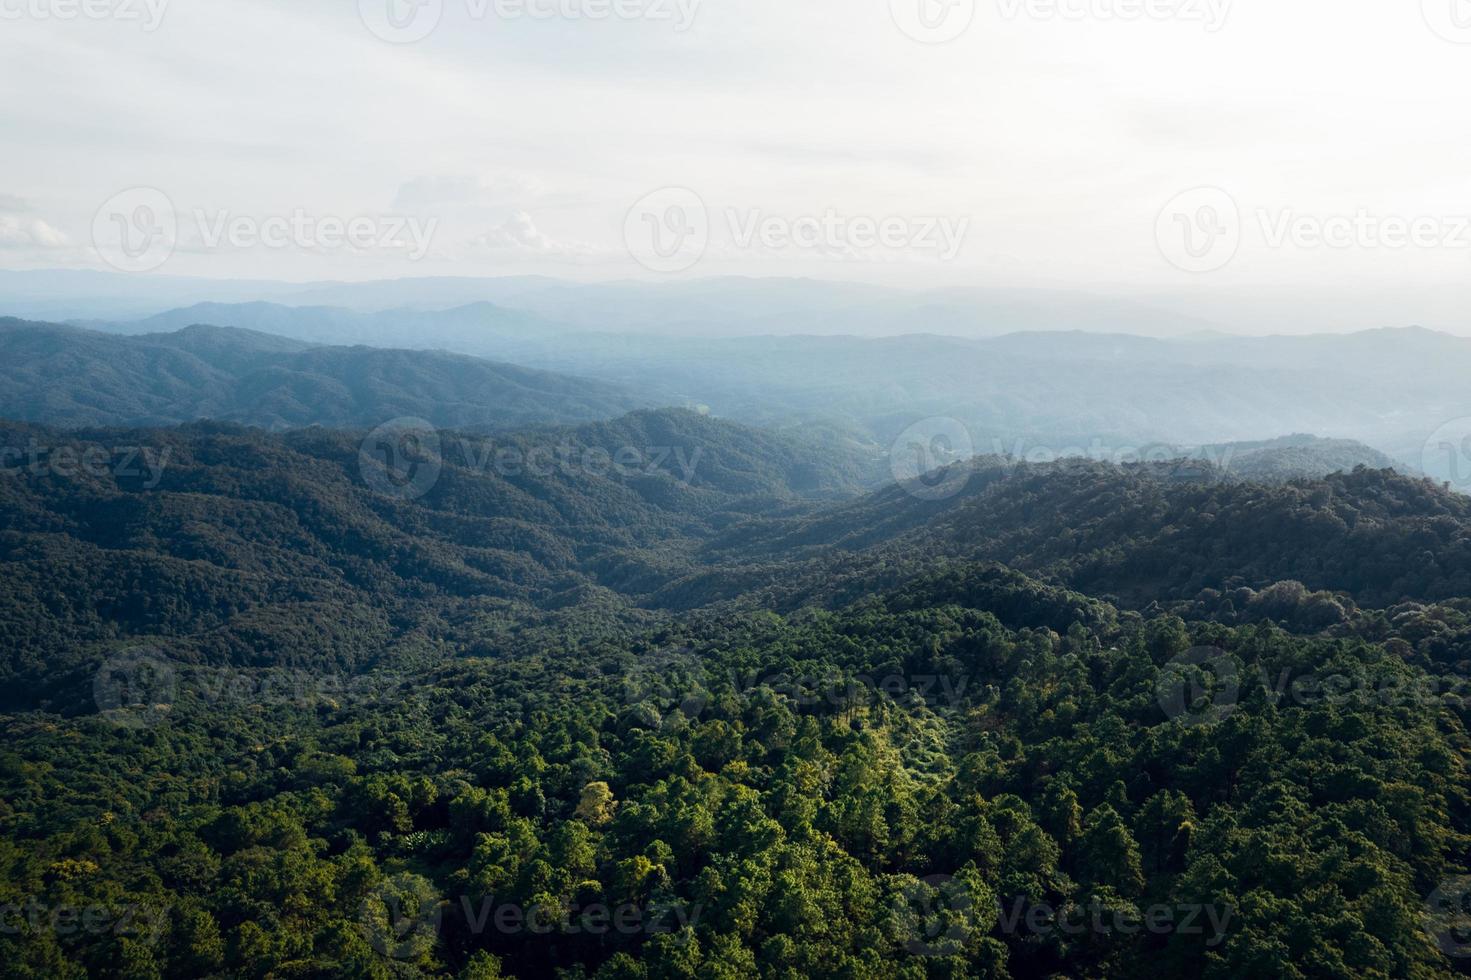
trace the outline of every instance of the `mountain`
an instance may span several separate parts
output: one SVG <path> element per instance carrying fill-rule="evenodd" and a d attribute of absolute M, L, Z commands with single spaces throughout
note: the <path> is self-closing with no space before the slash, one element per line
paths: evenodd
<path fill-rule="evenodd" d="M 59 425 L 152 425 L 208 418 L 276 428 L 311 425 L 372 427 L 402 415 L 424 418 L 435 425 L 492 430 L 545 422 L 569 422 L 611 417 L 652 402 L 633 392 L 613 385 L 441 352 L 316 346 L 256 332 L 207 326 L 190 327 L 174 333 L 119 337 L 70 327 L 0 319 L 0 352 L 9 368 L 0 382 L 0 416 Z"/>
<path fill-rule="evenodd" d="M 394 310 L 374 312 L 254 304 L 214 306 L 164 314 L 153 321 L 111 327 L 131 330 L 207 317 L 223 325 L 264 329 L 318 344 L 357 337 L 397 347 L 435 347 L 633 387 L 667 404 L 705 405 L 719 415 L 751 424 L 825 426 L 885 449 L 910 425 L 928 419 L 952 419 L 965 428 L 975 451 L 1039 458 L 1095 453 L 1121 459 L 1158 444 L 1185 447 L 1258 440 L 1294 432 L 1361 441 L 1403 464 L 1446 477 L 1426 440 L 1445 424 L 1471 415 L 1460 381 L 1471 369 L 1471 340 L 1417 328 L 1307 337 L 1242 337 L 1202 334 L 1169 338 L 1077 331 L 1020 333 L 980 338 L 926 335 L 923 318 L 910 321 L 910 335 L 893 337 L 817 336 L 782 328 L 780 336 L 711 336 L 696 326 L 660 334 L 606 307 L 606 317 L 562 318 L 568 311 L 545 303 L 532 313 L 513 306 L 480 304 L 444 310 Z M 523 302 L 519 291 L 506 302 Z"/>
<path fill-rule="evenodd" d="M 1429 482 L 1371 470 L 1283 484 L 1246 483 L 1199 465 L 973 461 L 951 497 L 923 499 L 948 473 L 855 498 L 867 459 L 679 410 L 481 438 L 453 433 L 266 432 L 217 422 L 154 430 L 60 431 L 6 422 L 0 460 L 0 731 L 0 905 L 17 910 L 0 936 L 9 975 L 218 975 L 518 977 L 785 976 L 1257 976 L 1299 942 L 1343 976 L 1451 976 L 1436 937 L 1452 937 L 1467 836 L 1465 677 L 1471 620 L 1471 502 Z M 208 332 L 184 344 L 226 362 L 252 337 Z M 51 929 L 45 910 L 75 908 L 109 928 Z"/>
<path fill-rule="evenodd" d="M 1414 475 L 1417 469 L 1357 441 L 1346 439 L 1325 439 L 1311 435 L 1297 434 L 1272 440 L 1234 443 L 1203 448 L 1200 453 L 1204 458 L 1215 461 L 1236 478 L 1262 482 L 1283 482 L 1294 479 L 1320 477 L 1340 472 L 1350 472 L 1359 467 L 1374 469 L 1394 469 Z"/>
<path fill-rule="evenodd" d="M 191 656 L 241 663 L 280 661 L 292 666 L 363 666 L 402 644 L 421 646 L 424 612 L 455 618 L 525 604 L 550 610 L 600 592 L 636 598 L 687 572 L 695 543 L 754 514 L 779 514 L 812 506 L 808 501 L 852 493 L 865 461 L 824 456 L 807 444 L 679 411 L 633 413 L 615 421 L 482 438 L 451 432 L 418 432 L 416 442 L 315 428 L 277 435 L 216 422 L 158 430 L 56 430 L 5 422 L 0 445 L 8 446 L 0 484 L 0 562 L 5 568 L 6 620 L 17 630 L 5 673 L 59 670 L 89 646 L 117 636 L 188 637 Z"/>
<path fill-rule="evenodd" d="M 315 428 L 276 435 L 214 422 L 176 429 L 59 431 L 10 423 L 3 444 L 40 449 L 7 454 L 0 543 L 17 639 L 9 671 L 21 677 L 117 636 L 149 636 L 208 661 L 359 667 L 385 656 L 426 656 L 421 626 L 430 612 L 440 625 L 486 616 L 529 626 L 594 605 L 609 626 L 704 607 L 794 609 L 806 603 L 840 604 L 956 562 L 1000 562 L 1053 585 L 1131 608 L 1206 601 L 1213 594 L 1266 590 L 1288 580 L 1366 607 L 1445 600 L 1471 591 L 1471 501 L 1425 482 L 1369 469 L 1282 485 L 1235 482 L 1215 474 L 1073 461 L 1039 466 L 992 459 L 955 468 L 968 476 L 948 500 L 924 499 L 902 485 L 859 496 L 874 462 L 863 455 L 668 409 L 570 428 L 542 428 L 485 439 L 449 431 L 370 435 Z M 292 641 L 279 632 L 299 620 L 314 625 Z M 343 641 L 371 624 L 372 641 Z M 99 451 L 101 463 L 79 468 L 77 461 Z"/>
<path fill-rule="evenodd" d="M 366 313 L 338 307 L 314 306 L 296 307 L 263 302 L 240 304 L 203 303 L 165 312 L 136 321 L 90 324 L 108 332 L 131 334 L 175 331 L 199 324 L 245 328 L 323 345 L 417 348 L 430 347 L 473 353 L 504 349 L 506 345 L 535 338 L 544 343 L 556 337 L 575 335 L 569 328 L 529 313 L 481 302 L 439 311 L 397 310 L 379 313 Z"/>
<path fill-rule="evenodd" d="M 922 332 L 967 337 L 993 336 L 1020 330 L 1077 330 L 1179 336 L 1216 327 L 1210 320 L 1131 299 L 1069 290 L 1001 286 L 919 290 L 899 289 L 865 283 L 793 278 L 724 277 L 672 282 L 617 281 L 588 283 L 533 276 L 492 278 L 426 277 L 364 282 L 211 281 L 159 276 L 132 276 L 74 270 L 0 273 L 0 311 L 54 319 L 125 320 L 201 302 L 248 303 L 269 302 L 311 307 L 333 307 L 363 312 L 443 310 L 481 303 L 496 304 L 582 329 L 702 338 L 778 334 L 832 334 L 886 336 Z"/>
<path fill-rule="evenodd" d="M 1242 481 L 1191 462 L 1119 466 L 1078 460 L 1036 465 L 989 457 L 928 476 L 919 486 L 895 486 L 814 514 L 796 514 L 731 529 L 710 540 L 700 556 L 706 569 L 666 589 L 660 601 L 684 606 L 747 598 L 781 608 L 882 588 L 937 561 L 997 561 L 1049 582 L 1132 609 L 1209 600 L 1234 590 L 1263 590 L 1285 581 L 1374 609 L 1405 601 L 1443 601 L 1471 593 L 1471 498 L 1392 471 L 1367 469 L 1281 484 Z M 946 490 L 941 500 L 926 495 L 927 486 Z"/>

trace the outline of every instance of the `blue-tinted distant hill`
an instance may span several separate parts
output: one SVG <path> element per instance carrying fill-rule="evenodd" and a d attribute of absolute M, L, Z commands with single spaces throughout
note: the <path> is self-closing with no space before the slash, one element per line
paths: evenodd
<path fill-rule="evenodd" d="M 399 416 L 416 416 L 441 426 L 482 430 L 605 419 L 655 404 L 651 399 L 617 385 L 437 351 L 314 345 L 255 331 L 196 325 L 176 332 L 124 337 L 71 327 L 0 319 L 0 360 L 7 366 L 0 378 L 0 417 L 64 426 L 169 424 L 207 418 L 277 428 L 317 425 L 369 428 Z"/>

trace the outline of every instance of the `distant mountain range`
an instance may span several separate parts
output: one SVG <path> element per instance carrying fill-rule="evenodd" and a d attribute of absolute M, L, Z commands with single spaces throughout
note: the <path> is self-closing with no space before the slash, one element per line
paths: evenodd
<path fill-rule="evenodd" d="M 607 419 L 653 402 L 620 386 L 436 351 L 316 346 L 290 339 L 238 328 L 195 326 L 171 333 L 120 337 L 75 328 L 8 319 L 0 321 L 0 357 L 7 366 L 0 378 L 0 417 L 59 425 L 160 425 L 212 418 L 274 428 L 320 425 L 370 428 L 400 416 L 419 417 L 439 426 L 481 430 L 497 430 L 539 424 Z"/>
<path fill-rule="evenodd" d="M 687 281 L 583 283 L 537 276 L 493 278 L 430 277 L 353 283 L 335 282 L 300 283 L 133 276 L 78 270 L 0 272 L 0 311 L 45 320 L 127 320 L 202 302 L 246 303 L 263 301 L 302 307 L 336 307 L 360 312 L 435 311 L 484 302 L 511 308 L 577 328 L 697 337 L 802 334 L 884 336 L 921 332 L 970 337 L 993 336 L 1019 330 L 1078 330 L 1177 336 L 1220 327 L 1211 320 L 1133 300 L 1073 290 L 1001 287 L 906 290 L 861 283 L 798 279 L 713 278 Z"/>
<path fill-rule="evenodd" d="M 1024 332 L 982 339 L 915 334 L 891 337 L 789 335 L 725 337 L 589 329 L 546 313 L 484 302 L 443 310 L 355 311 L 340 307 L 291 307 L 273 303 L 213 304 L 174 310 L 135 322 L 100 325 L 109 330 L 171 330 L 199 322 L 264 330 L 315 343 L 439 348 L 627 386 L 662 404 L 705 405 L 717 414 L 753 424 L 826 426 L 847 437 L 886 446 L 917 420 L 952 417 L 968 429 L 977 451 L 993 453 L 1062 453 L 1097 443 L 1109 454 L 1155 443 L 1190 446 L 1263 439 L 1297 431 L 1365 442 L 1403 464 L 1420 468 L 1426 439 L 1446 422 L 1471 415 L 1464 379 L 1471 375 L 1471 340 L 1414 327 L 1340 335 L 1247 337 L 1202 333 L 1168 340 L 1124 334 Z M 507 302 L 524 298 L 506 285 Z"/>
<path fill-rule="evenodd" d="M 1080 456 L 1106 461 L 1192 457 L 1220 467 L 1231 477 L 1272 482 L 1367 467 L 1419 472 L 1416 466 L 1349 439 L 1298 435 L 1267 441 L 1201 443 L 1201 431 L 1270 432 L 1285 419 L 1341 427 L 1324 406 L 1345 414 L 1353 409 L 1319 376 L 1317 406 L 1304 413 L 1304 390 L 1243 365 L 1209 371 L 1164 360 L 1172 345 L 1126 337 L 1052 338 L 1067 353 L 1044 365 L 1039 337 L 1002 338 L 984 344 L 925 337 L 872 340 L 833 338 L 654 342 L 606 334 L 540 334 L 534 319 L 483 304 L 434 314 L 362 314 L 255 304 L 193 311 L 290 330 L 297 339 L 236 327 L 195 325 L 158 333 L 118 335 L 59 325 L 0 319 L 0 351 L 10 369 L 0 380 L 0 416 L 52 425 L 159 425 L 213 418 L 278 429 L 314 425 L 368 429 L 402 416 L 422 418 L 439 427 L 483 431 L 613 418 L 639 407 L 704 406 L 733 419 L 800 434 L 801 440 L 866 459 L 867 485 L 890 478 L 884 460 L 913 418 L 930 417 L 917 431 L 958 424 L 971 443 L 954 451 L 1035 461 Z M 390 342 L 411 336 L 513 352 L 525 360 L 567 364 L 571 374 L 522 367 L 444 351 L 325 345 L 362 333 Z M 1447 345 L 1441 360 L 1450 359 L 1456 340 L 1418 332 L 1395 339 Z M 149 327 L 169 328 L 193 317 L 189 311 L 150 318 Z M 1217 403 L 1172 371 L 1205 387 L 1236 386 Z"/>

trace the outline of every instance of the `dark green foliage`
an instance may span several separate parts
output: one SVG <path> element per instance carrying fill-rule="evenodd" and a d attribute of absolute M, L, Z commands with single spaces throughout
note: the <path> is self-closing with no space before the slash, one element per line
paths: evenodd
<path fill-rule="evenodd" d="M 1369 471 L 1277 487 L 1180 481 L 1095 467 L 1003 470 L 949 503 L 920 504 L 894 493 L 836 506 L 813 500 L 851 487 L 851 463 L 689 413 L 654 413 L 581 428 L 514 435 L 513 443 L 701 447 L 710 461 L 685 482 L 672 463 L 628 480 L 582 472 L 505 476 L 454 462 L 412 503 L 373 495 L 356 472 L 359 436 L 318 430 L 275 436 L 216 423 L 132 436 L 16 428 L 11 438 L 167 446 L 172 460 L 151 489 L 126 476 L 15 471 L 0 477 L 6 696 L 0 787 L 0 959 L 14 977 L 836 977 L 1439 977 L 1454 973 L 1467 936 L 1444 924 L 1471 853 L 1464 676 L 1471 606 L 1458 589 L 1468 514 L 1462 502 L 1424 483 Z M 132 686 L 109 688 L 104 662 Z"/>

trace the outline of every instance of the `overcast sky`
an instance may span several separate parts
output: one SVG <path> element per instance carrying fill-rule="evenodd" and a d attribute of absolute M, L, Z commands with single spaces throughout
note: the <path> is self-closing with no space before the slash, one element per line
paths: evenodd
<path fill-rule="evenodd" d="M 1460 285 L 1471 271 L 1471 117 L 1471 3 L 1460 0 L 860 0 L 415 0 L 1 0 L 0 71 L 8 97 L 0 105 L 0 267 L 116 266 L 116 241 L 170 209 L 167 249 L 121 256 L 150 272 L 301 279 L 536 272 L 581 278 L 772 274 L 868 279 L 899 284 L 1045 284 L 1168 290 L 1407 288 Z M 331 222 L 365 218 L 356 249 L 337 242 Z"/>

